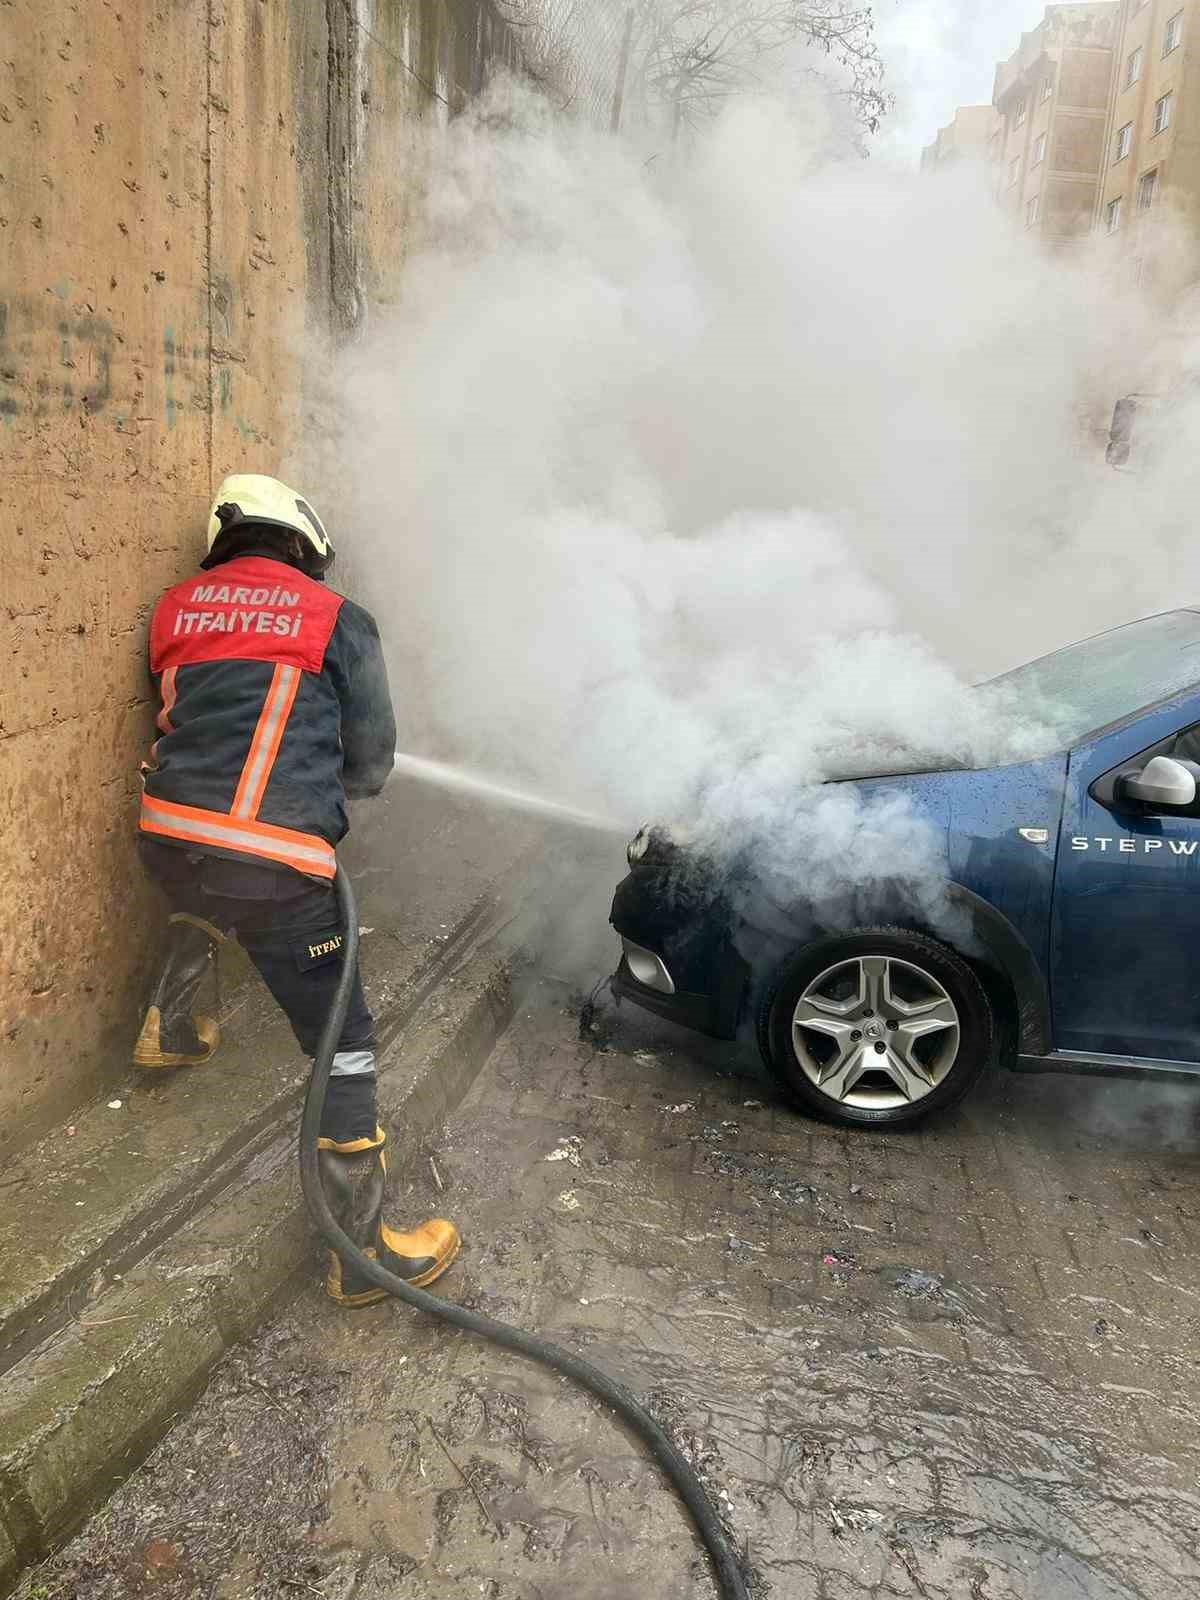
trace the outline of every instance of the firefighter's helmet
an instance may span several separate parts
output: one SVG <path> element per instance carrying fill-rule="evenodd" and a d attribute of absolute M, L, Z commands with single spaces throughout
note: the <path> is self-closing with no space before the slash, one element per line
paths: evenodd
<path fill-rule="evenodd" d="M 278 480 L 260 474 L 235 474 L 226 478 L 220 486 L 209 517 L 207 537 L 208 556 L 202 564 L 205 568 L 224 558 L 234 537 L 255 527 L 282 529 L 298 536 L 303 543 L 306 569 L 314 575 L 321 575 L 333 561 L 334 549 L 318 515 L 304 497 Z"/>

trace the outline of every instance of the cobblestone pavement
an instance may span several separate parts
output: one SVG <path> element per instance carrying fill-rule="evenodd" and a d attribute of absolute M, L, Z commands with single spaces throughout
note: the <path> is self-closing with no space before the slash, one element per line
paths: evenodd
<path fill-rule="evenodd" d="M 745 1057 L 626 1011 L 603 1010 L 584 1039 L 567 989 L 539 983 L 439 1147 L 415 1153 L 406 1208 L 436 1204 L 461 1221 L 469 1244 L 444 1293 L 578 1348 L 644 1394 L 697 1460 L 747 1549 L 758 1592 L 784 1600 L 1183 1600 L 1200 1592 L 1200 1381 L 1194 1359 L 1200 1325 L 1200 1088 L 1000 1075 L 958 1112 L 906 1137 L 843 1132 L 805 1121 L 779 1103 Z M 390 1306 L 347 1317 L 312 1290 L 253 1347 L 231 1359 L 199 1406 L 48 1576 L 42 1593 L 88 1599 L 136 1593 L 381 1600 L 481 1595 L 488 1600 L 679 1600 L 715 1592 L 689 1527 L 654 1469 L 590 1399 L 541 1369 Z"/>

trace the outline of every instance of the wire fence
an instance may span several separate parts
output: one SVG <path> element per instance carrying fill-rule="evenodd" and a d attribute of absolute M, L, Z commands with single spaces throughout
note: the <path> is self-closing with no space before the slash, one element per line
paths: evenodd
<path fill-rule="evenodd" d="M 634 9 L 616 0 L 502 0 L 501 11 L 522 33 L 523 52 L 530 72 L 569 109 L 601 127 L 620 127 L 636 110 L 628 70 Z"/>

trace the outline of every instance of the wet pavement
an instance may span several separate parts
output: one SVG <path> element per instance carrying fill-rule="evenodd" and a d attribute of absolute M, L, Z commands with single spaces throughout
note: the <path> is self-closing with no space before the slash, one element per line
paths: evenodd
<path fill-rule="evenodd" d="M 792 1600 L 1183 1600 L 1200 1592 L 1200 1088 L 999 1075 L 964 1107 L 917 1133 L 879 1137 L 814 1125 L 781 1105 L 746 1053 L 705 1043 L 607 1001 L 581 1039 L 578 1002 L 565 984 L 534 980 L 516 1021 L 438 1146 L 413 1151 L 399 1187 L 406 1216 L 441 1208 L 461 1222 L 468 1243 L 443 1292 L 578 1349 L 643 1395 L 699 1465 L 747 1551 L 757 1593 Z M 226 1362 L 197 1407 L 32 1590 L 42 1600 L 111 1600 L 124 1595 L 251 1600 L 414 1600 L 479 1595 L 492 1600 L 671 1600 L 715 1594 L 703 1555 L 659 1474 L 595 1402 L 553 1375 L 392 1305 L 346 1315 L 312 1288 L 280 1320 Z"/>

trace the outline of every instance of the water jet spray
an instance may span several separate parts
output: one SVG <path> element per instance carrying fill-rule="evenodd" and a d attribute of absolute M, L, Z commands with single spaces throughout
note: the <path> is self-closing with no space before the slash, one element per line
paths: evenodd
<path fill-rule="evenodd" d="M 471 795 L 512 809 L 528 811 L 544 817 L 599 831 L 617 834 L 630 832 L 630 825 L 621 819 L 605 816 L 527 792 L 505 783 L 462 768 L 396 751 L 394 758 L 395 770 L 423 782 L 446 789 Z"/>

